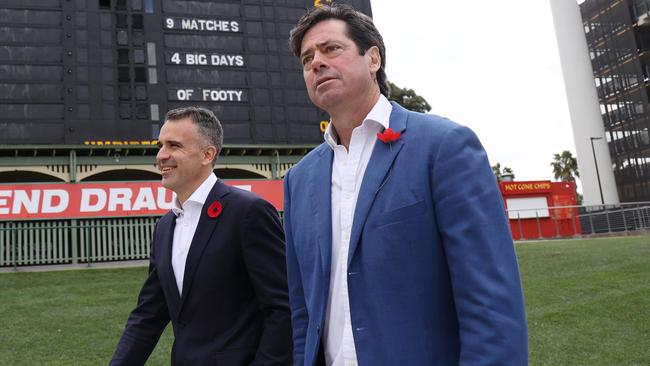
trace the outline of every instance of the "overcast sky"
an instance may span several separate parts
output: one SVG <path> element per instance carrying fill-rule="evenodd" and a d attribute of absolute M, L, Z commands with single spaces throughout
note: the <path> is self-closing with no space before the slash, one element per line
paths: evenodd
<path fill-rule="evenodd" d="M 426 99 L 432 107 L 431 113 L 447 117 L 473 129 L 482 141 L 492 165 L 498 163 L 513 168 L 517 180 L 554 180 L 550 164 L 553 154 L 568 149 L 576 156 L 549 0 L 505 0 L 495 1 L 475 0 L 457 1 L 373 0 L 372 4 L 374 21 L 383 36 L 387 49 L 387 78 L 399 86 L 411 88 Z"/>

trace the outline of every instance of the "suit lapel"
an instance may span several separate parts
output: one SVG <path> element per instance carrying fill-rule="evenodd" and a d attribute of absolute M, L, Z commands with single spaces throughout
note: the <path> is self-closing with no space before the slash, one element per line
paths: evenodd
<path fill-rule="evenodd" d="M 354 215 L 349 247 L 348 260 L 348 266 L 349 266 L 358 245 L 359 240 L 369 212 L 377 194 L 390 177 L 394 160 L 403 146 L 404 143 L 402 138 L 389 143 L 384 143 L 378 140 L 376 142 L 369 162 L 365 171 L 358 197 Z M 404 133 L 406 127 L 407 111 L 396 103 L 392 102 L 392 110 L 389 125 L 396 132 Z"/>
<path fill-rule="evenodd" d="M 214 218 L 207 216 L 207 207 L 218 199 L 222 204 L 225 211 L 226 205 L 221 198 L 229 193 L 226 185 L 217 180 L 208 196 L 202 208 L 199 221 L 191 243 L 186 262 L 183 283 L 183 288 L 179 308 L 179 312 L 181 311 L 184 303 L 191 289 L 196 271 L 205 248 L 209 242 L 213 232 L 219 221 L 219 217 Z"/>
<path fill-rule="evenodd" d="M 322 147 L 319 153 L 319 157 L 308 171 L 310 172 L 308 189 L 309 188 L 311 192 L 311 212 L 316 223 L 313 227 L 316 232 L 322 274 L 325 281 L 324 288 L 329 290 L 329 284 L 331 265 L 332 230 L 331 197 L 331 180 L 333 155 L 333 151 L 326 145 L 321 145 Z"/>

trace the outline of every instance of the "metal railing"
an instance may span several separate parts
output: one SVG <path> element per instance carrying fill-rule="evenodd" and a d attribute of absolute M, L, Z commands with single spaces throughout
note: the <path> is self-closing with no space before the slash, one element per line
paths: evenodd
<path fill-rule="evenodd" d="M 626 232 L 650 229 L 650 204 L 637 207 L 607 207 L 599 206 L 603 209 L 585 212 L 580 215 L 583 235 L 607 233 L 620 232 Z"/>
<path fill-rule="evenodd" d="M 513 239 L 520 240 L 581 237 L 608 234 L 614 234 L 643 233 L 650 230 L 650 202 L 637 202 L 612 205 L 574 206 L 561 206 L 537 208 L 530 208 L 515 210 L 506 210 L 510 218 L 510 225 Z"/>
<path fill-rule="evenodd" d="M 124 218 L 12 221 L 0 222 L 0 267 L 10 267 L 83 263 L 89 266 L 93 263 L 100 262 L 147 259 L 149 255 L 151 237 L 154 225 L 159 217 L 132 217 Z M 563 206 L 510 210 L 506 212 L 510 217 L 510 226 L 514 240 L 532 240 L 539 239 L 580 237 L 605 234 L 625 234 L 635 232 L 650 232 L 650 201 L 637 203 L 601 206 Z"/>
<path fill-rule="evenodd" d="M 61 264 L 71 264 L 101 262 L 127 260 L 145 259 L 149 258 L 150 240 L 154 225 L 158 217 L 135 217 L 127 218 L 85 219 L 0 222 L 0 267 L 14 267 L 30 265 Z"/>

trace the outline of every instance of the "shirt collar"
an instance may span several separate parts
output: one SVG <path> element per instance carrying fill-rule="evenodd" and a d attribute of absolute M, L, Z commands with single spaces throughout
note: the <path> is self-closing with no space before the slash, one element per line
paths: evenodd
<path fill-rule="evenodd" d="M 203 182 L 192 194 L 185 203 L 186 204 L 191 201 L 199 204 L 203 206 L 212 188 L 217 181 L 218 180 L 215 174 L 211 173 Z M 172 207 L 172 211 L 177 217 L 183 212 L 183 205 L 180 204 L 177 197 L 175 197 L 174 202 L 174 207 Z"/>
<path fill-rule="evenodd" d="M 377 123 L 384 129 L 389 127 L 390 115 L 392 111 L 392 106 L 386 97 L 381 93 L 378 100 L 366 117 L 365 117 L 360 126 L 366 125 L 370 121 Z M 325 132 L 324 135 L 325 142 L 333 149 L 338 145 L 338 137 L 333 125 L 330 120 Z"/>

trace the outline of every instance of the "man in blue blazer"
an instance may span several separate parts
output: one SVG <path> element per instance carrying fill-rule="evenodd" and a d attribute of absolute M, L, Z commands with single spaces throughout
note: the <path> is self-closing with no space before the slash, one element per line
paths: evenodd
<path fill-rule="evenodd" d="M 523 298 L 515 253 L 501 199 L 486 154 L 476 136 L 468 129 L 441 117 L 410 112 L 387 100 L 384 44 L 371 19 L 345 5 L 316 7 L 301 18 L 291 33 L 290 45 L 300 59 L 310 100 L 332 116 L 323 142 L 285 175 L 285 226 L 288 278 L 293 330 L 294 364 L 309 366 L 317 364 L 374 366 L 381 365 L 417 366 L 422 365 L 527 365 L 527 334 Z"/>
<path fill-rule="evenodd" d="M 140 293 L 137 306 L 131 313 L 110 365 L 144 365 L 167 324 L 171 321 L 174 337 L 171 359 L 171 365 L 286 366 L 291 365 L 291 331 L 284 257 L 283 232 L 277 212 L 271 204 L 251 193 L 225 185 L 213 174 L 213 166 L 223 141 L 221 125 L 212 112 L 202 108 L 187 107 L 169 111 L 160 133 L 157 163 L 162 175 L 162 185 L 176 193 L 175 207 L 158 221 L 154 230 L 151 249 L 149 273 Z"/>

